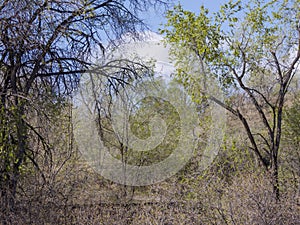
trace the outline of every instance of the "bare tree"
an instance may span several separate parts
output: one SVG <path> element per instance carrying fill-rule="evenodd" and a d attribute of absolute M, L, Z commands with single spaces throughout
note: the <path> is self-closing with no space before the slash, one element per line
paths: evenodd
<path fill-rule="evenodd" d="M 26 160 L 30 160 L 35 165 L 34 158 L 28 157 L 29 130 L 43 141 L 43 137 L 34 131 L 34 127 L 28 123 L 27 116 L 29 111 L 39 110 L 33 104 L 37 99 L 41 100 L 46 94 L 52 98 L 52 102 L 56 102 L 70 94 L 76 89 L 81 74 L 88 72 L 97 72 L 101 75 L 108 76 L 111 80 L 111 85 L 123 84 L 129 79 L 136 76 L 135 68 L 142 66 L 131 61 L 121 65 L 118 61 L 101 65 L 97 59 L 101 59 L 105 52 L 105 45 L 109 42 L 122 39 L 123 35 L 129 33 L 135 36 L 142 30 L 147 28 L 138 14 L 153 6 L 166 5 L 166 2 L 157 0 L 131 0 L 127 1 L 101 0 L 73 0 L 69 1 L 53 0 L 1 0 L 0 5 L 0 94 L 1 98 L 0 145 L 0 176 L 1 198 L 7 209 L 13 206 L 20 170 Z M 105 73 L 105 67 L 117 67 L 113 74 Z"/>

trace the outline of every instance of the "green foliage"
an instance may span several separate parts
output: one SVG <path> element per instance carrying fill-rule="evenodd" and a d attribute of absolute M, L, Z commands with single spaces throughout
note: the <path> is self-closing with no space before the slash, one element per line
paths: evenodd
<path fill-rule="evenodd" d="M 158 96 L 172 95 L 174 93 L 172 83 L 168 84 L 167 86 L 161 81 L 157 81 L 158 87 L 166 87 L 162 89 L 158 88 L 153 92 L 159 92 L 152 94 L 155 96 L 151 96 L 151 89 L 145 98 L 140 99 L 137 103 L 135 99 L 127 99 L 125 102 L 130 109 L 130 113 L 128 121 L 123 121 L 124 123 L 128 123 L 128 128 L 134 136 L 141 140 L 145 140 L 147 144 L 152 145 L 151 137 L 157 126 L 158 126 L 165 130 L 163 138 L 155 145 L 154 149 L 147 151 L 143 149 L 133 149 L 126 145 L 129 138 L 127 135 L 121 138 L 115 133 L 119 131 L 114 130 L 114 118 L 109 113 L 106 115 L 102 114 L 100 120 L 100 125 L 102 132 L 104 145 L 106 146 L 113 156 L 124 161 L 129 164 L 143 166 L 149 165 L 160 162 L 169 156 L 177 147 L 181 133 L 181 121 L 178 110 L 169 102 L 159 97 L 153 97 Z M 160 124 L 152 124 L 153 120 L 156 117 L 164 123 L 164 125 Z M 136 84 L 132 84 L 136 89 L 140 88 L 138 83 Z M 104 106 L 106 110 L 110 110 L 111 105 Z M 136 146 L 141 148 L 146 146 Z M 155 89 L 155 85 L 153 85 L 153 89 Z M 142 92 L 146 90 L 139 90 Z M 130 131 L 123 131 L 126 133 Z M 131 101 L 134 103 L 131 105 Z"/>
<path fill-rule="evenodd" d="M 165 35 L 166 43 L 171 44 L 171 54 L 176 63 L 177 72 L 176 76 L 184 83 L 194 84 L 193 70 L 196 65 L 184 65 L 192 58 L 196 58 L 196 62 L 204 61 L 206 68 L 205 75 L 213 76 L 217 76 L 224 87 L 231 87 L 235 82 L 233 78 L 232 69 L 241 75 L 258 76 L 262 72 L 261 67 L 266 60 L 271 60 L 271 52 L 278 52 L 281 61 L 287 60 L 294 53 L 295 35 L 296 30 L 295 28 L 299 21 L 299 1 L 273 1 L 256 0 L 245 3 L 238 1 L 234 2 L 230 1 L 222 6 L 219 11 L 212 16 L 202 5 L 198 14 L 183 10 L 181 6 L 177 6 L 167 14 L 168 21 L 161 33 Z M 203 70 L 196 76 L 203 76 Z M 243 65 L 243 61 L 247 61 L 247 65 Z"/>
<path fill-rule="evenodd" d="M 131 150 L 128 151 L 129 163 L 138 164 L 148 165 L 159 162 L 163 160 L 168 157 L 177 146 L 181 130 L 180 129 L 180 125 L 181 121 L 177 111 L 170 103 L 162 99 L 151 97 L 147 97 L 142 100 L 139 109 L 131 117 L 129 122 L 132 130 L 133 134 L 140 138 L 145 140 L 151 136 L 151 129 L 150 125 L 151 119 L 155 116 L 159 116 L 166 124 L 166 135 L 161 143 L 154 149 L 150 151 L 142 152 L 135 152 Z"/>
<path fill-rule="evenodd" d="M 294 141 L 295 145 L 296 146 L 300 146 L 300 103 L 297 98 L 296 96 L 296 100 L 293 101 L 293 105 L 287 110 L 285 115 L 286 121 L 285 119 L 286 125 L 286 134 L 290 139 Z"/>
<path fill-rule="evenodd" d="M 19 157 L 17 153 L 18 144 L 20 136 L 26 134 L 26 127 L 20 131 L 19 126 L 24 118 L 24 114 L 22 117 L 20 114 L 19 109 L 16 105 L 12 105 L 8 107 L 1 106 L 0 113 L 0 163 L 1 177 L 2 181 L 6 180 L 11 174 L 17 171 L 21 173 L 25 171 L 25 165 L 19 163 L 19 161 L 24 159 Z"/>
<path fill-rule="evenodd" d="M 167 16 L 168 20 L 167 26 L 173 26 L 172 30 L 168 30 L 166 29 L 161 31 L 171 43 L 179 44 L 178 48 L 192 46 L 196 49 L 198 54 L 201 55 L 205 54 L 211 59 L 216 56 L 216 52 L 213 50 L 218 47 L 220 39 L 219 32 L 219 27 L 215 24 L 213 24 L 211 18 L 208 17 L 208 10 L 203 7 L 200 8 L 199 16 L 196 16 L 193 12 L 184 11 L 180 5 L 174 8 L 174 10 L 168 12 Z"/>
<path fill-rule="evenodd" d="M 300 180 L 300 109 L 299 94 L 298 94 L 290 107 L 285 110 L 284 121 L 283 137 L 282 158 L 282 166 L 283 164 L 282 173 L 283 179 L 285 180 L 289 177 L 295 180 Z M 295 185 L 297 184 L 292 184 Z"/>
<path fill-rule="evenodd" d="M 181 6 L 177 6 L 167 14 L 168 21 L 161 33 L 165 35 L 166 43 L 170 44 L 173 59 L 177 70 L 175 77 L 184 84 L 193 97 L 194 102 L 201 103 L 206 96 L 235 116 L 241 123 L 250 143 L 250 147 L 266 170 L 273 170 L 273 186 L 277 198 L 279 198 L 278 170 L 279 153 L 282 130 L 282 114 L 286 96 L 300 60 L 300 7 L 299 0 L 252 0 L 247 2 L 241 1 L 230 1 L 222 6 L 218 12 L 212 15 L 202 6 L 198 14 L 193 13 L 183 10 Z M 225 99 L 208 88 L 213 84 L 224 92 Z M 228 161 L 236 161 L 235 157 L 229 156 Z M 232 169 L 229 163 L 228 170 Z"/>

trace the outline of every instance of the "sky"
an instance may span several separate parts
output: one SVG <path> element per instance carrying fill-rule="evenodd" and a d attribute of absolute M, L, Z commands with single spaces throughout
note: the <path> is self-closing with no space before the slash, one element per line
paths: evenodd
<path fill-rule="evenodd" d="M 195 12 L 196 14 L 199 10 L 201 5 L 203 5 L 207 8 L 212 12 L 217 12 L 220 7 L 220 6 L 226 2 L 228 1 L 224 0 L 179 0 L 175 1 L 174 0 L 174 5 L 176 5 L 180 2 L 181 6 L 182 4 L 183 9 Z M 161 24 L 165 24 L 166 20 L 162 14 L 162 12 L 160 12 L 156 13 L 152 11 L 142 16 L 145 18 L 145 23 L 149 24 L 150 28 L 153 32 L 157 32 L 159 28 L 162 28 Z"/>
<path fill-rule="evenodd" d="M 158 29 L 163 28 L 163 24 L 166 23 L 166 19 L 165 19 L 162 11 L 154 12 L 153 10 L 140 16 L 144 18 L 144 22 L 149 25 L 149 27 L 152 32 L 146 32 L 146 39 L 141 42 L 131 42 L 120 47 L 123 57 L 128 58 L 133 53 L 138 55 L 146 60 L 155 59 L 155 70 L 157 74 L 163 74 L 169 76 L 174 70 L 174 66 L 172 62 L 170 62 L 169 55 L 169 47 L 165 48 L 161 43 L 163 37 L 159 35 Z M 228 1 L 224 0 L 177 0 L 173 2 L 175 6 L 180 2 L 183 8 L 183 9 L 191 11 L 198 13 L 202 4 L 211 11 L 209 12 L 217 12 L 221 5 Z"/>
<path fill-rule="evenodd" d="M 226 3 L 224 2 L 228 2 L 224 0 L 203 0 L 199 1 L 195 0 L 182 0 L 178 2 L 180 2 L 184 9 L 196 12 L 198 11 L 201 5 L 203 5 L 210 10 L 215 11 L 216 11 L 219 9 L 220 5 Z"/>

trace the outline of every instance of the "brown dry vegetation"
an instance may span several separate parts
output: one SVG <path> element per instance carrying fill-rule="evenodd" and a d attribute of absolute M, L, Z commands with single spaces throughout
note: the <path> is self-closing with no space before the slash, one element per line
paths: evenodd
<path fill-rule="evenodd" d="M 299 50 L 295 59 L 283 76 L 275 52 L 271 52 L 281 79 L 281 87 L 288 92 L 279 94 L 280 104 L 274 104 L 274 110 L 283 107 L 283 125 L 281 130 L 281 119 L 277 120 L 280 125 L 277 145 L 264 152 L 263 147 L 263 139 L 256 138 L 254 151 L 250 150 L 249 136 L 253 137 L 257 131 L 264 135 L 262 130 L 264 123 L 258 118 L 264 114 L 268 120 L 270 115 L 259 96 L 257 98 L 243 85 L 242 78 L 246 74 L 236 75 L 236 79 L 252 97 L 252 101 L 257 99 L 256 109 L 263 109 L 264 113 L 254 113 L 254 107 L 248 104 L 249 100 L 238 94 L 228 101 L 236 104 L 249 123 L 253 131 L 248 137 L 240 120 L 228 114 L 227 126 L 219 152 L 211 166 L 203 171 L 199 169 L 203 148 L 207 141 L 207 131 L 212 121 L 206 114 L 202 119 L 202 129 L 199 133 L 200 142 L 194 156 L 182 170 L 172 177 L 162 182 L 144 187 L 131 187 L 117 184 L 105 179 L 90 168 L 78 148 L 78 143 L 74 140 L 73 107 L 68 98 L 74 94 L 82 74 L 89 72 L 100 74 L 108 79 L 103 91 L 110 97 L 133 80 L 140 80 L 141 76 L 152 76 L 152 70 L 141 61 L 118 60 L 92 65 L 92 54 L 95 48 L 104 51 L 104 42 L 123 38 L 124 33 L 135 35 L 141 30 L 146 29 L 146 25 L 138 17 L 152 6 L 166 6 L 167 0 L 128 0 L 124 1 L 102 0 L 67 1 L 47 0 L 41 1 L 5 0 L 0 2 L 0 158 L 0 224 L 67 224 L 159 224 L 163 225 L 184 224 L 264 224 L 273 225 L 300 224 L 300 118 L 299 85 L 290 86 L 297 63 L 300 59 L 300 26 L 297 27 L 299 35 Z M 251 72 L 255 83 L 271 99 L 272 81 L 256 67 L 257 74 Z M 177 136 L 177 119 L 165 117 L 169 124 L 174 125 L 170 130 L 175 131 L 166 138 L 162 152 L 167 154 L 177 142 L 172 138 Z M 107 133 L 102 136 L 111 144 L 121 144 L 114 149 L 118 157 L 124 145 L 113 135 Z M 159 161 L 164 156 L 158 151 L 146 158 L 146 163 Z M 272 175 L 270 167 L 272 152 L 276 154 L 276 176 Z M 106 122 L 106 132 L 110 132 L 112 127 L 105 119 L 110 112 L 105 111 L 102 121 Z M 182 26 L 179 37 L 192 34 L 186 26 Z M 149 132 L 139 128 L 139 120 L 132 126 L 146 136 Z M 296 12 L 297 1 L 286 13 Z M 203 36 L 195 47 L 202 47 L 201 39 L 207 41 L 207 36 Z M 167 115 L 174 113 L 170 108 L 164 108 Z M 243 57 L 246 64 L 245 52 L 237 46 Z M 102 101 L 97 98 L 97 104 L 111 104 Z M 234 114 L 242 117 L 239 111 L 230 110 Z M 134 163 L 139 153 L 130 158 Z M 256 15 L 253 16 L 252 22 L 256 25 Z M 257 77 L 269 84 L 268 88 Z M 206 26 L 207 20 L 203 20 L 202 28 Z M 263 153 L 259 159 L 254 153 Z M 249 64 L 256 64 L 255 57 Z M 260 38 L 261 31 L 255 35 Z M 186 45 L 191 46 L 189 40 Z M 90 70 L 91 65 L 95 68 Z"/>
<path fill-rule="evenodd" d="M 57 130 L 57 126 L 49 124 L 48 131 L 54 142 L 52 153 L 51 164 L 49 156 L 41 154 L 39 163 L 40 171 L 33 167 L 31 170 L 25 171 L 19 184 L 13 212 L 5 208 L 1 208 L 1 218 L 2 224 L 275 224 L 299 224 L 300 219 L 299 176 L 300 163 L 294 160 L 292 168 L 286 161 L 293 151 L 299 151 L 299 146 L 293 146 L 291 142 L 285 141 L 281 162 L 280 181 L 281 197 L 279 201 L 275 198 L 271 184 L 271 175 L 265 172 L 247 149 L 248 141 L 240 130 L 239 124 L 231 117 L 228 122 L 227 134 L 218 156 L 211 167 L 204 171 L 198 171 L 197 163 L 199 156 L 195 156 L 188 165 L 175 176 L 161 183 L 144 187 L 125 187 L 106 180 L 89 168 L 77 150 L 75 145 L 70 139 L 68 131 L 68 120 L 65 120 L 66 128 Z M 39 144 L 34 142 L 31 144 L 38 148 Z M 70 115 L 68 109 L 66 115 Z"/>

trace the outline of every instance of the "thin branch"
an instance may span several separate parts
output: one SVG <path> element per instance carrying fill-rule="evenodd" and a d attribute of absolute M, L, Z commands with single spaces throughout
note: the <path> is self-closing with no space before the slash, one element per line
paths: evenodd
<path fill-rule="evenodd" d="M 251 89 L 244 84 L 241 78 L 242 77 L 238 75 L 236 71 L 231 65 L 227 65 L 227 67 L 229 67 L 233 73 L 240 86 L 248 95 L 252 101 L 255 107 L 259 114 L 262 119 L 264 125 L 267 129 L 271 140 L 275 139 L 274 138 L 274 135 L 273 130 L 270 125 L 265 114 L 262 109 L 257 100 L 251 91 Z"/>
<path fill-rule="evenodd" d="M 274 107 L 270 102 L 261 92 L 256 89 L 252 88 L 249 88 L 247 87 L 249 90 L 254 92 L 261 96 L 266 104 L 270 106 L 269 107 L 273 110 L 275 109 L 275 105 Z"/>
<path fill-rule="evenodd" d="M 271 149 L 271 146 L 265 137 L 260 133 L 252 134 L 255 136 L 256 135 L 262 138 L 267 146 L 268 146 L 269 149 Z M 266 150 L 265 150 L 269 155 L 270 153 L 270 152 Z"/>
<path fill-rule="evenodd" d="M 266 161 L 262 156 L 261 154 L 254 138 L 254 136 L 247 121 L 243 115 L 242 115 L 238 109 L 236 110 L 229 106 L 213 96 L 210 96 L 209 94 L 208 98 L 225 109 L 230 112 L 234 115 L 238 117 L 242 123 L 246 131 L 247 135 L 250 140 L 252 146 L 254 147 L 250 148 L 256 153 L 258 157 L 265 167 L 267 169 L 268 169 L 268 165 Z M 206 94 L 204 93 L 202 92 L 202 94 Z"/>
<path fill-rule="evenodd" d="M 272 51 L 271 53 L 274 59 L 278 75 L 279 75 L 280 83 L 283 84 L 283 77 L 279 61 L 277 57 L 275 52 Z"/>

